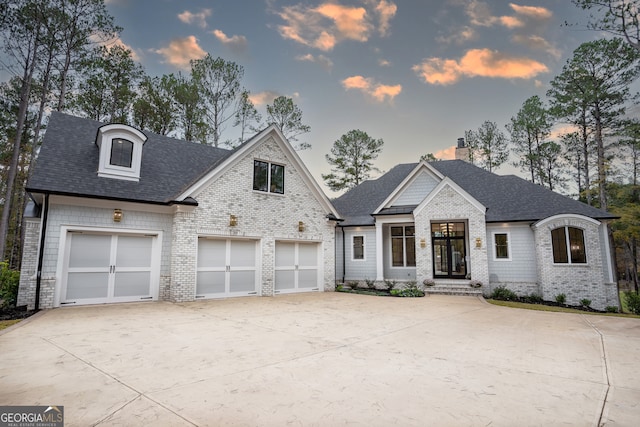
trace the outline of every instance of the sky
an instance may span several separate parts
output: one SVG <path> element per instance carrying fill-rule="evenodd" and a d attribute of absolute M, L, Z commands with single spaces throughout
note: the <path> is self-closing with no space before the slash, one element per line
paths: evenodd
<path fill-rule="evenodd" d="M 585 29 L 588 17 L 568 0 L 481 1 L 476 0 L 107 0 L 107 9 L 123 29 L 118 42 L 130 48 L 149 76 L 189 71 L 189 60 L 201 58 L 207 53 L 241 65 L 245 72 L 243 81 L 259 111 L 265 116 L 265 105 L 280 95 L 291 97 L 303 112 L 303 122 L 311 127 L 310 133 L 300 136 L 300 142 L 309 142 L 313 149 L 298 152 L 312 174 L 322 186 L 321 174 L 331 172 L 325 158 L 335 141 L 351 129 L 361 129 L 374 139 L 384 139 L 384 147 L 375 164 L 383 173 L 399 163 L 417 162 L 422 154 L 431 153 L 442 159 L 452 159 L 457 139 L 470 129 L 476 129 L 486 120 L 495 121 L 502 130 L 528 97 L 538 95 L 544 99 L 550 82 L 582 42 L 595 39 L 601 35 Z M 519 173 L 514 168 L 502 167 L 497 173 Z M 566 26 L 564 21 L 580 25 Z"/>

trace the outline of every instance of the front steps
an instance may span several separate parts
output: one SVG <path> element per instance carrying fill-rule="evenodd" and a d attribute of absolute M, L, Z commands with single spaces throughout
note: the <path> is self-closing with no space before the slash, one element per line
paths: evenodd
<path fill-rule="evenodd" d="M 465 296 L 483 296 L 482 288 L 473 288 L 468 285 L 456 284 L 458 285 L 448 284 L 437 284 L 433 286 L 427 286 L 423 287 L 425 294 L 454 295 Z"/>

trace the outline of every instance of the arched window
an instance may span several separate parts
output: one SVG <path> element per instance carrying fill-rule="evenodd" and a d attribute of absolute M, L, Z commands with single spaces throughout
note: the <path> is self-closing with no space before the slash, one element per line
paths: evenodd
<path fill-rule="evenodd" d="M 566 226 L 557 228 L 551 231 L 552 240 L 553 256 L 554 263 L 577 264 L 582 264 L 586 263 L 586 254 L 584 240 L 584 233 L 582 229 Z"/>

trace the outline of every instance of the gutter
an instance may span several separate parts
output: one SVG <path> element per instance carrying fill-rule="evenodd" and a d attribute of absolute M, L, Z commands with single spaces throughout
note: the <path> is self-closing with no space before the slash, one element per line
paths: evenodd
<path fill-rule="evenodd" d="M 40 240 L 39 247 L 37 267 L 36 274 L 36 284 L 35 307 L 35 311 L 39 311 L 40 294 L 41 286 L 42 274 L 42 270 L 44 251 L 44 246 L 46 234 L 47 226 L 48 215 L 49 205 L 49 194 L 45 192 L 45 196 L 43 206 L 42 224 Z"/>

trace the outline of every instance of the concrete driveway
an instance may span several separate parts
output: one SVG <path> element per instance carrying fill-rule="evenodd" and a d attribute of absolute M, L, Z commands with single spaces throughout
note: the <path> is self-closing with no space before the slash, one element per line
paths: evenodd
<path fill-rule="evenodd" d="M 523 426 L 528 425 L 637 426 L 640 418 L 640 320 L 499 308 L 473 297 L 431 296 L 424 298 L 388 298 L 336 293 L 316 293 L 268 298 L 247 298 L 176 304 L 162 302 L 64 308 L 49 311 L 0 336 L 0 405 L 64 405 L 66 426 L 112 425 L 203 426 L 339 426 Z"/>

